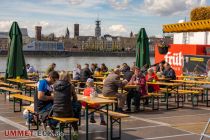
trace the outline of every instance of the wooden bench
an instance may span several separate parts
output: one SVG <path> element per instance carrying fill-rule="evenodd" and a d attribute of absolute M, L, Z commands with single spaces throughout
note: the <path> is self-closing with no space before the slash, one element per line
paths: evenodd
<path fill-rule="evenodd" d="M 186 87 L 186 89 L 191 90 L 196 90 L 200 91 L 201 89 L 201 91 L 205 89 L 204 88 L 198 87 Z"/>
<path fill-rule="evenodd" d="M 178 89 L 178 94 L 202 94 L 198 91 L 194 90 L 186 90 Z M 167 92 L 167 89 L 165 88 L 160 88 L 160 91 L 163 92 Z M 170 93 L 176 94 L 176 91 L 170 91 Z"/>
<path fill-rule="evenodd" d="M 12 88 L 4 87 L 0 87 L 0 90 L 2 90 L 14 93 L 23 93 L 21 92 L 23 91 L 19 90 Z"/>
<path fill-rule="evenodd" d="M 152 102 L 152 110 L 159 110 L 159 100 L 161 96 L 162 96 L 164 95 L 159 93 L 153 92 L 155 93 L 149 93 L 146 95 L 140 97 L 140 101 L 142 98 L 143 102 L 142 104 L 143 106 L 143 111 L 144 109 L 144 100 L 149 98 Z M 157 106 L 155 109 L 155 100 L 157 100 Z"/>
<path fill-rule="evenodd" d="M 73 122 L 77 122 L 80 120 L 76 118 L 67 118 L 53 117 L 54 116 L 50 117 L 52 119 L 58 121 L 59 125 L 59 130 L 60 134 L 63 133 L 64 133 L 64 129 L 61 128 L 69 128 L 69 139 L 71 140 L 71 125 Z M 62 139 L 62 138 L 61 134 L 59 137 L 60 140 Z M 62 127 L 62 124 L 66 124 L 64 125 Z M 68 127 L 63 127 L 66 126 Z"/>
<path fill-rule="evenodd" d="M 27 101 L 31 103 L 32 102 L 34 102 L 34 98 L 33 97 L 25 96 L 27 95 L 17 94 L 12 94 L 11 97 L 13 98 L 13 102 L 14 112 L 21 112 L 22 102 L 22 100 Z M 15 109 L 15 105 L 16 101 L 20 101 L 19 102 L 20 109 L 18 110 Z"/>
<path fill-rule="evenodd" d="M 192 106 L 195 107 L 193 106 L 198 106 L 198 95 L 204 94 L 203 93 L 203 92 L 196 90 L 186 90 L 178 89 L 178 95 L 177 92 L 173 91 L 169 93 L 171 93 L 177 95 L 178 97 L 177 96 L 178 102 L 181 102 L 182 104 L 181 108 L 182 106 L 183 108 L 183 104 L 185 100 L 185 95 L 191 95 Z M 164 88 L 161 88 L 162 93 L 163 92 L 165 92 L 168 91 Z M 194 102 L 195 100 L 196 97 L 196 102 Z M 181 101 L 179 100 L 181 97 Z"/>
<path fill-rule="evenodd" d="M 32 106 L 22 106 L 23 109 L 27 109 L 29 113 L 28 114 L 28 119 L 30 115 L 30 114 L 34 116 L 36 116 L 36 128 L 35 129 L 31 129 L 30 124 L 31 126 L 31 121 L 29 118 L 28 129 L 31 130 L 39 130 L 39 114 L 38 113 L 34 111 L 34 107 Z"/>
<path fill-rule="evenodd" d="M 7 83 L 3 82 L 0 81 L 0 87 L 11 87 L 11 85 Z"/>
<path fill-rule="evenodd" d="M 7 92 L 8 92 L 9 96 L 9 100 L 10 98 L 10 94 L 13 93 L 18 93 L 22 94 L 22 92 L 23 91 L 12 88 L 6 87 L 0 87 L 0 90 Z M 5 101 L 6 99 L 6 93 L 5 95 Z"/>
<path fill-rule="evenodd" d="M 110 110 L 109 109 L 108 114 L 110 117 L 110 131 L 111 135 L 110 133 L 111 140 L 116 139 L 121 139 L 121 119 L 124 118 L 129 117 L 129 115 L 117 112 L 115 112 Z M 114 124 L 118 124 L 119 126 L 119 136 L 117 137 L 113 137 L 113 128 Z M 108 111 L 103 109 L 100 111 L 106 112 Z"/>

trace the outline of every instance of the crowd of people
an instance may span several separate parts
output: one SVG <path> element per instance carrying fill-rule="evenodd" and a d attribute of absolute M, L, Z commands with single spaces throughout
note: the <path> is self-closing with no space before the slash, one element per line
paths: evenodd
<path fill-rule="evenodd" d="M 132 98 L 134 101 L 134 112 L 139 112 L 140 102 L 140 97 L 145 95 L 149 92 L 157 92 L 161 88 L 157 85 L 151 85 L 147 86 L 146 82 L 153 82 L 158 81 L 159 77 L 165 78 L 176 79 L 176 75 L 174 71 L 169 64 L 164 61 L 162 62 L 151 67 L 151 66 L 146 65 L 141 68 L 136 67 L 134 62 L 132 66 L 125 63 L 116 67 L 109 71 L 105 64 L 101 64 L 100 68 L 97 64 L 91 64 L 89 68 L 89 64 L 85 64 L 83 69 L 80 64 L 77 64 L 73 71 L 73 80 L 79 80 L 84 83 L 81 87 L 85 88 L 83 94 L 85 96 L 92 96 L 92 94 L 102 94 L 106 97 L 117 97 L 118 103 L 115 107 L 115 111 L 123 113 L 131 112 Z M 47 122 L 50 127 L 54 129 L 58 122 L 48 119 L 47 118 L 49 114 L 54 116 L 61 117 L 73 117 L 80 118 L 81 107 L 87 105 L 84 103 L 80 103 L 77 99 L 77 95 L 75 91 L 75 88 L 71 82 L 71 77 L 69 73 L 65 71 L 62 71 L 59 73 L 55 70 L 56 64 L 54 63 L 49 66 L 46 72 L 47 77 L 43 79 L 38 82 L 38 92 L 34 96 L 34 103 L 35 111 L 40 113 L 41 118 L 42 122 Z M 93 77 L 102 75 L 103 73 L 107 73 L 108 71 L 110 72 L 103 82 L 103 86 L 100 93 L 94 86 L 94 81 Z M 127 85 L 138 85 L 139 88 L 131 89 L 127 90 L 128 94 L 119 93 L 118 89 Z M 101 125 L 106 125 L 103 114 L 104 113 L 100 113 Z M 78 133 L 78 128 L 77 123 L 72 125 L 74 129 L 76 136 Z M 91 123 L 95 123 L 94 114 L 92 114 L 90 121 Z M 92 107 L 96 108 L 101 106 L 100 105 L 94 104 Z M 146 100 L 144 104 L 148 104 L 148 100 Z M 125 109 L 125 101 L 127 106 Z"/>

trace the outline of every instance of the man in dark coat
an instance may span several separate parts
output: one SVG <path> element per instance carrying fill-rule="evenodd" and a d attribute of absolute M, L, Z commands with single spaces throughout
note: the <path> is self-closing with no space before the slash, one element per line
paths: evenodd
<path fill-rule="evenodd" d="M 106 79 L 105 79 L 102 92 L 105 97 L 117 97 L 118 99 L 118 109 L 117 107 L 116 111 L 121 112 L 123 112 L 123 108 L 125 103 L 125 98 L 126 98 L 125 94 L 119 93 L 118 92 L 118 88 L 125 86 L 128 82 L 127 80 L 121 81 L 120 78 L 120 69 L 116 69 L 111 73 L 110 73 Z"/>
<path fill-rule="evenodd" d="M 80 81 L 85 82 L 86 82 L 89 77 L 90 79 L 93 73 L 92 73 L 89 68 L 89 64 L 85 64 L 85 68 L 82 69 L 80 73 Z"/>
<path fill-rule="evenodd" d="M 169 63 L 165 63 L 164 65 L 164 69 L 165 69 L 163 73 L 163 76 L 166 78 L 170 78 L 172 80 L 176 80 L 176 73 L 175 72 L 171 67 Z"/>

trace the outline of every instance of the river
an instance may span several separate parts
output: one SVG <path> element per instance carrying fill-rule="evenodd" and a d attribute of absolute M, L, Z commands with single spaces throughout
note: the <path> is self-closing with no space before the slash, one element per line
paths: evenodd
<path fill-rule="evenodd" d="M 25 56 L 26 63 L 28 63 L 34 66 L 35 69 L 39 71 L 44 71 L 47 69 L 48 65 L 54 62 L 57 66 L 56 65 L 56 70 L 73 70 L 76 64 L 81 64 L 82 66 L 83 67 L 85 63 L 90 63 L 88 64 L 95 63 L 99 64 L 104 63 L 110 68 L 116 67 L 116 65 L 119 65 L 123 63 L 128 63 L 126 64 L 130 65 L 135 61 L 135 57 L 56 57 L 58 58 L 50 57 L 33 57 Z M 5 72 L 6 67 L 7 57 L 0 57 L 0 72 Z M 151 57 L 151 64 L 154 64 L 154 59 L 155 58 Z"/>

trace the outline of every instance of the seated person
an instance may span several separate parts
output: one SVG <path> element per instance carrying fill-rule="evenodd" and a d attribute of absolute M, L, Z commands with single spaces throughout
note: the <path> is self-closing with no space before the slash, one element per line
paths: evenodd
<path fill-rule="evenodd" d="M 56 64 L 54 63 L 52 63 L 52 64 L 48 66 L 47 70 L 45 72 L 45 76 L 47 76 L 50 72 L 55 71 Z"/>
<path fill-rule="evenodd" d="M 100 68 L 96 68 L 94 74 L 94 76 L 102 76 L 102 72 Z"/>
<path fill-rule="evenodd" d="M 86 82 L 88 78 L 92 78 L 91 77 L 93 73 L 92 74 L 89 68 L 89 64 L 85 64 L 85 66 L 82 70 L 81 68 L 80 77 L 80 81 L 85 82 Z"/>
<path fill-rule="evenodd" d="M 147 71 L 149 68 L 149 64 L 145 64 L 141 69 L 142 73 L 145 75 L 147 75 Z"/>
<path fill-rule="evenodd" d="M 72 104 L 74 102 L 78 102 L 77 99 L 77 95 L 76 95 L 74 86 L 70 83 L 70 74 L 67 72 L 63 71 L 60 73 L 60 77 L 59 80 L 55 82 L 54 87 L 54 92 L 55 90 L 54 97 L 53 115 L 53 116 L 58 117 L 65 118 L 72 117 L 79 118 L 79 116 L 80 112 L 74 112 Z M 74 136 L 78 136 L 78 127 L 77 122 L 75 122 L 71 124 L 74 129 Z M 79 108 L 81 112 L 81 104 Z"/>
<path fill-rule="evenodd" d="M 97 67 L 96 66 L 94 63 L 92 63 L 90 69 L 91 73 L 95 74 L 94 73 Z"/>
<path fill-rule="evenodd" d="M 156 72 L 158 72 L 163 73 L 164 69 L 164 64 L 166 63 L 165 60 L 161 61 L 156 67 Z"/>
<path fill-rule="evenodd" d="M 57 124 L 57 123 L 54 122 L 47 118 L 52 108 L 53 102 L 53 93 L 52 95 L 53 90 L 52 85 L 59 79 L 59 75 L 58 72 L 54 71 L 51 71 L 46 79 L 43 79 L 38 82 L 38 94 L 37 91 L 34 95 L 34 102 L 35 112 L 37 112 L 39 113 L 41 117 L 41 121 L 45 124 L 48 119 L 48 123 L 51 128 L 54 129 Z M 46 129 L 45 127 L 44 129 Z"/>
<path fill-rule="evenodd" d="M 108 72 L 108 70 L 107 66 L 103 63 L 101 65 L 101 70 L 103 73 Z"/>
<path fill-rule="evenodd" d="M 130 80 L 134 74 L 135 68 L 136 67 L 132 67 L 130 71 L 130 68 L 126 71 L 123 73 L 123 78 L 127 80 L 127 81 L 131 81 Z"/>
<path fill-rule="evenodd" d="M 171 67 L 169 63 L 165 63 L 164 66 L 163 77 L 166 78 L 170 78 L 172 80 L 176 80 L 176 73 L 175 72 Z"/>
<path fill-rule="evenodd" d="M 27 64 L 26 67 L 27 73 L 36 73 L 36 69 L 35 71 L 34 67 L 29 64 Z"/>
<path fill-rule="evenodd" d="M 93 95 L 91 96 L 96 96 L 97 93 L 95 88 L 94 87 L 94 80 L 90 78 L 88 80 L 87 78 L 86 87 L 84 91 L 84 94 L 82 95 L 90 97 L 92 93 Z M 106 125 L 106 122 L 105 122 L 103 113 L 100 113 L 101 124 L 100 122 L 101 125 Z M 96 123 L 95 119 L 94 118 L 94 113 L 91 114 L 90 122 L 92 123 Z M 97 108 L 101 106 L 98 104 L 94 104 L 90 106 L 91 109 L 91 107 L 93 108 Z M 86 103 L 82 103 L 83 106 L 86 106 Z"/>
<path fill-rule="evenodd" d="M 102 92 L 105 97 L 117 97 L 118 99 L 118 108 L 117 106 L 116 111 L 120 112 L 124 112 L 123 109 L 125 102 L 125 94 L 119 93 L 118 92 L 118 88 L 125 86 L 128 82 L 129 81 L 125 80 L 121 81 L 120 78 L 120 69 L 116 68 L 118 69 L 116 69 L 111 73 L 110 73 L 104 81 L 104 83 L 103 87 Z"/>
<path fill-rule="evenodd" d="M 123 72 L 123 73 L 131 69 L 130 68 L 127 64 L 128 63 L 123 63 L 122 65 L 121 72 Z"/>
<path fill-rule="evenodd" d="M 157 75 L 155 74 L 153 69 L 151 68 L 149 68 L 147 72 L 146 79 L 147 82 L 156 82 L 158 79 Z M 148 90 L 149 94 L 151 92 L 158 92 L 160 90 L 159 85 L 148 85 Z"/>
<path fill-rule="evenodd" d="M 145 77 L 141 71 L 138 67 L 136 67 L 134 73 L 134 74 L 128 84 L 131 85 L 137 85 L 141 86 L 137 89 L 130 90 L 127 95 L 127 110 L 125 111 L 130 112 L 131 110 L 131 99 L 134 98 L 135 112 L 138 112 L 139 111 L 140 103 L 140 96 L 143 96 L 147 94 L 146 89 L 146 81 Z"/>
<path fill-rule="evenodd" d="M 80 76 L 81 66 L 80 64 L 77 64 L 76 68 L 73 69 L 73 79 L 76 80 L 80 80 Z"/>

